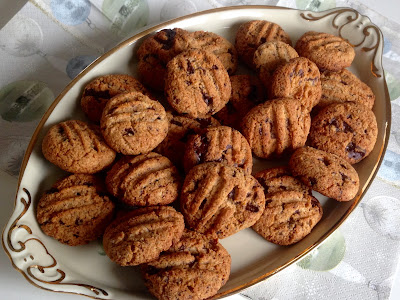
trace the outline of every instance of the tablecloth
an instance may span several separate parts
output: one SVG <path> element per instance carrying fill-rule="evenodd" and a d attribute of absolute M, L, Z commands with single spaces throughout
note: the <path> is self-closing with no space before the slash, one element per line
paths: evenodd
<path fill-rule="evenodd" d="M 274 5 L 318 11 L 341 6 L 351 7 L 368 16 L 380 27 L 384 35 L 384 48 L 383 61 L 392 107 L 392 126 L 389 143 L 384 160 L 376 178 L 361 203 L 341 227 L 323 244 L 303 259 L 269 279 L 239 293 L 245 298 L 256 299 L 385 299 L 389 297 L 400 252 L 400 70 L 400 25 L 378 14 L 359 2 L 339 0 L 283 0 L 279 1 L 245 0 L 44 0 L 30 0 L 0 31 L 0 154 L 0 169 L 14 176 L 18 175 L 25 149 L 38 122 L 52 101 L 75 76 L 96 58 L 125 38 L 146 26 L 176 17 L 211 8 L 233 5 L 250 5 L 255 4 Z"/>

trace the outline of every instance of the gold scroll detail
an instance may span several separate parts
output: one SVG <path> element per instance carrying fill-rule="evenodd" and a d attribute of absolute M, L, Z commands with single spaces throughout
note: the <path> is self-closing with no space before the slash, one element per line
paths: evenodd
<path fill-rule="evenodd" d="M 356 11 L 352 9 L 344 8 L 345 9 L 336 10 L 325 14 L 320 16 L 316 16 L 311 13 L 300 13 L 300 16 L 304 19 L 308 21 L 316 21 L 320 20 L 329 16 L 334 16 L 332 20 L 332 24 L 333 28 L 337 29 L 340 37 L 344 39 L 342 35 L 342 29 L 347 25 L 355 21 L 359 18 L 360 14 Z M 377 67 L 375 63 L 377 57 L 377 53 L 382 40 L 381 39 L 381 33 L 378 27 L 374 25 L 368 25 L 363 28 L 362 32 L 364 36 L 361 42 L 357 44 L 354 44 L 349 41 L 354 47 L 360 47 L 366 40 L 371 34 L 370 30 L 374 31 L 376 35 L 376 42 L 373 46 L 369 47 L 362 47 L 360 51 L 366 52 L 373 51 L 373 56 L 371 62 L 371 71 L 374 76 L 378 78 L 382 76 L 382 70 Z M 342 24 L 338 25 L 338 17 L 345 13 L 350 13 L 351 15 L 347 16 L 346 21 Z"/>
<path fill-rule="evenodd" d="M 40 287 L 39 285 L 35 284 L 33 280 L 47 284 L 56 284 L 73 286 L 77 286 L 85 288 L 97 295 L 103 294 L 104 296 L 108 296 L 108 294 L 105 290 L 90 285 L 78 283 L 74 283 L 62 282 L 66 277 L 65 272 L 59 269 L 55 269 L 60 276 L 59 278 L 51 281 L 41 279 L 34 275 L 32 271 L 33 269 L 37 269 L 40 273 L 44 274 L 47 269 L 55 267 L 57 264 L 57 262 L 53 255 L 49 253 L 44 243 L 37 238 L 29 238 L 24 241 L 18 241 L 19 248 L 14 247 L 12 241 L 12 234 L 14 230 L 19 229 L 23 229 L 27 231 L 30 236 L 33 233 L 30 227 L 22 224 L 18 224 L 23 216 L 24 216 L 32 204 L 32 200 L 30 192 L 24 188 L 23 189 L 27 196 L 28 200 L 27 202 L 23 196 L 20 200 L 24 207 L 23 211 L 20 213 L 11 225 L 9 230 L 7 233 L 7 244 L 10 250 L 16 253 L 21 252 L 26 249 L 29 242 L 35 242 L 40 244 L 44 249 L 48 255 L 52 258 L 52 264 L 45 266 L 35 264 L 28 267 L 26 272 L 29 276 L 25 277 L 31 282 Z M 17 268 L 20 272 L 24 274 L 24 271 L 18 268 Z M 33 257 L 31 254 L 31 258 L 33 261 Z M 90 297 L 90 295 L 86 295 Z"/>

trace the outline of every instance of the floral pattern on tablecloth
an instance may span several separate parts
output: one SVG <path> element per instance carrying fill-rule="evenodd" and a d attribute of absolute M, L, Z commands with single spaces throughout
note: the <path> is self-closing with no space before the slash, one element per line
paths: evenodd
<path fill-rule="evenodd" d="M 355 294 L 358 299 L 385 299 L 389 297 L 400 248 L 400 50 L 400 25 L 376 13 L 357 1 L 336 0 L 181 0 L 30 0 L 0 31 L 0 53 L 2 61 L 2 71 L 0 78 L 0 169 L 17 177 L 26 147 L 35 128 L 43 114 L 54 99 L 70 81 L 95 59 L 121 41 L 146 26 L 184 15 L 211 8 L 234 5 L 275 5 L 317 11 L 343 6 L 353 7 L 368 17 L 383 30 L 385 44 L 383 58 L 384 69 L 392 105 L 392 127 L 387 151 L 376 179 L 361 203 L 343 225 L 323 244 L 302 260 L 269 279 L 240 293 L 248 299 L 353 299 Z"/>

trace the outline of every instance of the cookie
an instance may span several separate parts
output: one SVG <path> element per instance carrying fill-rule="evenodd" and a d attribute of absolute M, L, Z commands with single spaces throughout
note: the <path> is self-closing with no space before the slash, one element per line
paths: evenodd
<path fill-rule="evenodd" d="M 119 94 L 133 91 L 137 91 L 149 96 L 151 95 L 138 80 L 131 76 L 124 74 L 113 74 L 99 77 L 91 81 L 85 87 L 81 99 L 81 107 L 83 111 L 92 122 L 99 123 L 104 108 L 109 99 Z"/>
<path fill-rule="evenodd" d="M 314 62 L 321 70 L 339 71 L 350 66 L 355 56 L 355 52 L 353 46 L 346 40 L 340 37 L 331 34 L 319 32 L 310 31 L 305 33 L 304 33 L 296 43 L 295 48 L 299 55 L 307 58 Z"/>
<path fill-rule="evenodd" d="M 278 25 L 272 22 L 264 20 L 253 20 L 241 24 L 236 34 L 235 41 L 235 47 L 237 51 L 239 56 L 249 67 L 254 68 L 253 59 L 254 54 L 258 47 L 262 44 L 266 42 L 273 41 L 281 41 L 291 45 L 291 40 L 288 34 Z"/>
<path fill-rule="evenodd" d="M 197 31 L 189 33 L 188 45 L 189 49 L 200 49 L 211 52 L 219 59 L 229 74 L 234 74 L 237 68 L 237 52 L 233 45 L 226 39 L 212 32 L 202 31 Z"/>
<path fill-rule="evenodd" d="M 253 152 L 257 156 L 263 158 L 267 158 L 273 155 L 280 156 L 304 145 L 308 136 L 311 120 L 310 115 L 307 110 L 302 106 L 298 100 L 290 98 L 282 98 L 268 101 L 253 108 L 244 118 L 242 122 L 242 132 L 248 141 Z"/>
<path fill-rule="evenodd" d="M 214 114 L 224 107 L 229 100 L 231 92 L 231 85 L 228 74 L 221 62 L 213 53 L 200 50 L 190 50 L 181 53 L 172 59 L 167 66 L 167 74 L 165 84 L 165 93 L 168 101 L 175 111 L 181 114 L 186 114 L 193 118 L 201 118 L 208 117 Z"/>
<path fill-rule="evenodd" d="M 324 195 L 339 201 L 347 201 L 351 200 L 357 195 L 359 188 L 359 179 L 358 174 L 354 168 L 344 159 L 336 155 L 310 147 L 304 147 L 296 150 L 290 158 L 289 165 L 293 175 L 299 178 L 303 183 L 307 185 L 312 189 Z"/>
<path fill-rule="evenodd" d="M 168 206 L 154 206 L 152 207 L 147 207 L 134 210 L 127 213 L 114 220 L 106 229 L 103 238 L 103 243 L 104 251 L 111 260 L 121 266 L 133 266 L 152 261 L 158 258 L 161 252 L 169 249 L 174 243 L 178 242 L 184 231 L 184 220 L 182 215 L 173 208 Z"/>
<path fill-rule="evenodd" d="M 141 272 L 144 278 L 146 286 L 153 295 L 160 300 L 179 299 L 190 299 L 197 300 L 210 298 L 215 295 L 218 291 L 227 281 L 230 274 L 231 258 L 228 252 L 217 240 L 195 232 L 186 230 L 183 234 L 179 242 L 175 243 L 171 248 L 161 254 L 158 259 L 147 264 L 141 265 Z"/>
<path fill-rule="evenodd" d="M 42 230 L 46 235 L 50 236 L 67 245 L 74 246 L 86 244 L 96 239 L 102 235 L 106 227 L 112 220 L 115 207 L 113 203 L 105 193 L 104 181 L 94 175 L 82 174 L 73 174 L 57 182 L 48 190 L 43 194 L 38 203 L 36 212 L 37 220 Z"/>
<path fill-rule="evenodd" d="M 108 146 L 104 140 L 98 127 L 79 120 L 68 120 L 52 126 L 45 135 L 42 142 L 42 153 L 47 160 L 56 165 L 67 172 L 92 174 L 101 171 L 110 165 L 114 160 L 116 155 L 115 151 Z"/>
<path fill-rule="evenodd" d="M 164 29 L 158 32 L 154 35 L 147 38 L 143 41 L 136 53 L 138 60 L 138 73 L 142 82 L 148 86 L 159 91 L 164 91 L 164 81 L 166 73 L 166 67 L 168 62 L 177 55 L 188 48 L 188 36 L 189 32 L 180 28 L 175 28 L 173 29 Z"/>
<path fill-rule="evenodd" d="M 360 103 L 372 110 L 375 100 L 375 96 L 371 88 L 347 69 L 344 69 L 338 72 L 325 71 L 321 73 L 322 96 L 316 108 L 321 109 L 333 103 L 342 103 L 347 101 L 351 101 Z"/>
<path fill-rule="evenodd" d="M 227 237 L 243 229 L 250 227 L 256 222 L 263 212 L 265 204 L 265 198 L 263 189 L 254 177 L 248 174 L 241 168 L 225 165 L 227 164 L 211 162 L 212 163 L 204 163 L 193 167 L 185 178 L 181 193 L 181 209 L 188 227 L 198 232 L 211 235 L 220 239 Z"/>
<path fill-rule="evenodd" d="M 290 245 L 298 242 L 308 235 L 315 226 L 320 220 L 323 214 L 322 206 L 316 198 L 311 195 L 296 191 L 284 191 L 272 194 L 266 198 L 266 206 L 263 214 L 257 222 L 252 227 L 255 231 L 268 241 L 280 245 Z"/>
<path fill-rule="evenodd" d="M 251 174 L 252 168 L 252 156 L 251 149 L 245 137 L 238 131 L 230 127 L 224 126 L 210 127 L 204 133 L 191 136 L 186 145 L 184 156 L 184 168 L 187 173 L 193 166 L 207 162 L 222 162 L 229 165 L 242 168 L 249 174 Z"/>
<path fill-rule="evenodd" d="M 231 96 L 229 101 L 219 112 L 214 115 L 222 124 L 236 129 L 240 129 L 240 123 L 247 112 L 260 103 L 265 102 L 266 98 L 266 92 L 261 82 L 256 76 L 250 75 L 235 75 L 230 77 L 231 85 Z"/>
<path fill-rule="evenodd" d="M 215 118 L 211 117 L 201 119 L 201 118 L 194 119 L 183 115 L 175 115 L 171 112 L 167 112 L 167 116 L 169 123 L 168 133 L 165 139 L 158 145 L 154 151 L 163 155 L 167 157 L 172 161 L 174 165 L 183 170 L 183 159 L 185 148 L 185 146 L 191 135 L 204 132 L 208 127 L 219 126 L 220 124 Z"/>
<path fill-rule="evenodd" d="M 373 112 L 364 105 L 354 102 L 346 102 L 344 103 L 332 104 L 320 111 L 312 120 L 310 132 L 310 142 L 313 147 L 335 154 L 341 157 L 351 164 L 355 164 L 369 155 L 375 145 L 378 131 L 376 118 Z"/>
<path fill-rule="evenodd" d="M 100 124 L 104 138 L 109 145 L 117 152 L 127 155 L 136 155 L 146 153 L 151 151 L 161 143 L 166 136 L 168 131 L 168 121 L 164 107 L 158 102 L 151 99 L 139 92 L 131 92 L 116 96 L 108 101 L 104 109 Z"/>
<path fill-rule="evenodd" d="M 110 171 L 107 173 L 106 182 L 108 191 L 124 203 L 131 206 L 141 206 L 164 205 L 171 203 L 177 199 L 181 185 L 181 179 L 177 169 L 168 158 L 153 152 L 133 157 L 129 156 L 124 157 L 114 164 Z"/>
<path fill-rule="evenodd" d="M 288 44 L 284 42 L 280 41 L 271 41 L 260 45 L 254 53 L 253 62 L 256 69 L 259 77 L 264 86 L 268 88 L 271 86 L 272 75 L 278 66 L 287 62 L 291 59 L 299 56 L 295 50 Z"/>
<path fill-rule="evenodd" d="M 310 111 L 320 100 L 322 92 L 320 77 L 320 73 L 317 66 L 313 62 L 306 58 L 302 57 L 298 57 L 290 60 L 276 69 L 272 77 L 270 92 L 270 97 L 271 99 L 283 97 L 288 97 L 296 99 L 307 109 Z"/>
<path fill-rule="evenodd" d="M 286 191 L 296 191 L 311 194 L 311 190 L 309 187 L 293 176 L 288 167 L 283 166 L 281 167 L 277 167 L 266 169 L 255 174 L 254 176 L 262 186 L 266 197 L 270 196 L 275 193 Z"/>

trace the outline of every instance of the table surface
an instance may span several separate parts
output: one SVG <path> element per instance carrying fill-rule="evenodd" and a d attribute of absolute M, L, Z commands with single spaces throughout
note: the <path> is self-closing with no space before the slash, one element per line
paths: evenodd
<path fill-rule="evenodd" d="M 86 299 L 81 296 L 59 293 L 55 294 L 36 287 L 28 283 L 23 276 L 13 269 L 10 260 L 2 249 L 0 252 L 0 281 L 1 299 L 15 300 L 16 299 L 24 299 L 39 300 L 54 299 L 55 295 L 59 299 Z M 15 196 L 17 185 L 17 179 L 0 170 L 0 198 L 2 202 L 0 213 L 0 228 L 4 228 L 13 210 Z M 400 9 L 400 2 L 397 0 L 365 0 L 361 2 L 370 8 L 400 24 L 400 16 L 398 13 Z M 0 0 L 0 28 L 6 18 L 10 18 L 12 14 L 16 12 L 21 5 L 26 1 L 16 0 L 14 9 L 10 6 L 10 2 L 6 0 Z M 393 288 L 390 296 L 390 300 L 400 299 L 400 272 L 399 265 L 393 284 Z M 236 295 L 228 298 L 234 300 L 244 299 L 243 297 Z"/>

